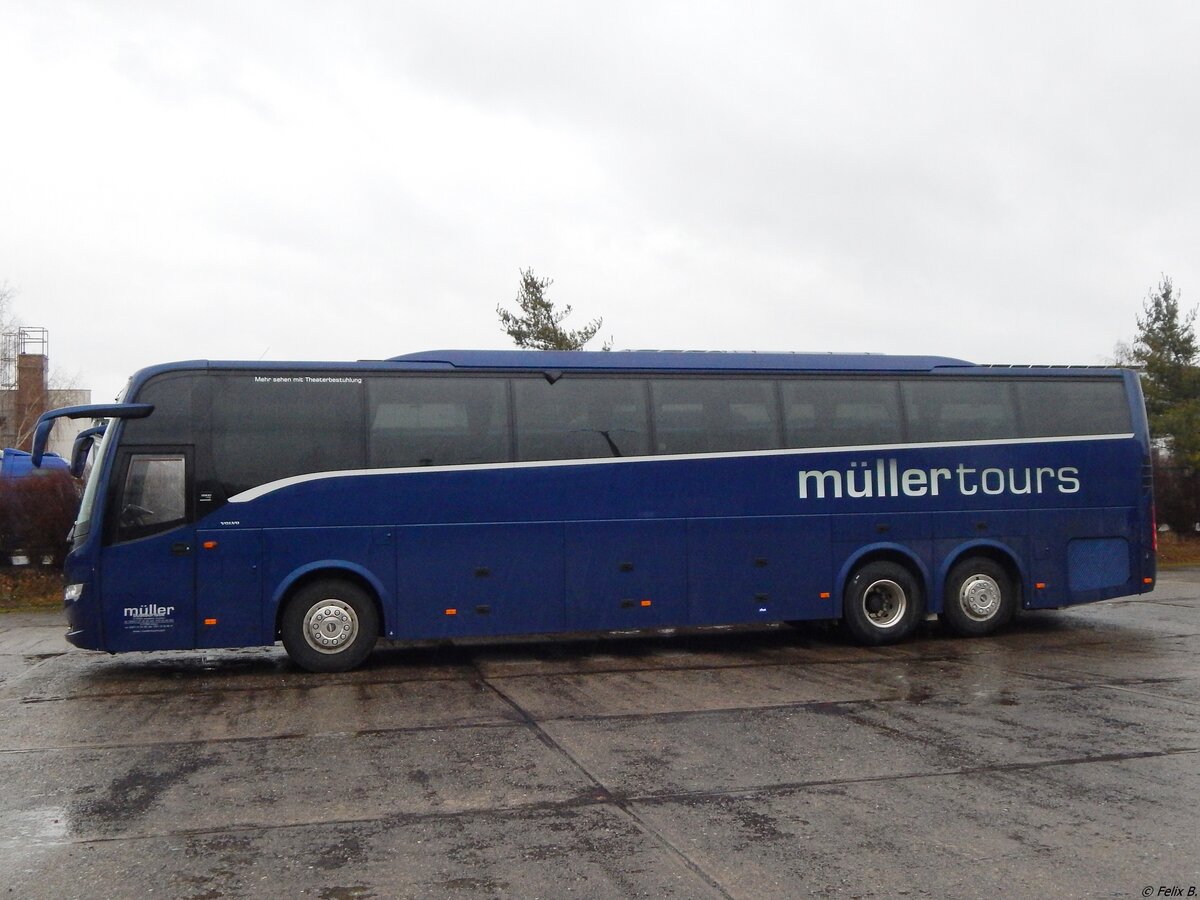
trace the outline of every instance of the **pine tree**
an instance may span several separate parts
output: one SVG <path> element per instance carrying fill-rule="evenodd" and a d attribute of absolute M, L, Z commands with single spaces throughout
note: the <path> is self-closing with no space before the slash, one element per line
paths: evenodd
<path fill-rule="evenodd" d="M 1179 305 L 1180 295 L 1169 277 L 1164 275 L 1156 289 L 1149 292 L 1144 302 L 1142 315 L 1137 318 L 1138 333 L 1129 354 L 1131 361 L 1143 369 L 1142 381 L 1151 433 L 1165 448 L 1155 459 L 1156 498 L 1160 517 L 1178 531 L 1190 530 L 1200 518 L 1200 367 L 1200 350 L 1195 333 L 1196 309 L 1181 315 Z"/>
<path fill-rule="evenodd" d="M 569 304 L 556 312 L 553 303 L 546 296 L 546 291 L 553 283 L 552 279 L 535 277 L 532 269 L 522 269 L 519 293 L 515 299 L 521 314 L 515 315 L 499 304 L 497 310 L 502 326 L 518 347 L 543 350 L 579 350 L 599 332 L 603 319 L 594 319 L 579 330 L 566 330 L 560 325 L 573 309 Z"/>
<path fill-rule="evenodd" d="M 1156 289 L 1149 292 L 1144 302 L 1142 315 L 1137 318 L 1138 333 L 1132 349 L 1132 359 L 1144 369 L 1143 386 L 1152 433 L 1167 440 L 1175 464 L 1200 467 L 1200 383 L 1200 350 L 1195 333 L 1196 309 L 1181 316 L 1179 305 L 1180 295 L 1170 278 L 1164 275 Z"/>

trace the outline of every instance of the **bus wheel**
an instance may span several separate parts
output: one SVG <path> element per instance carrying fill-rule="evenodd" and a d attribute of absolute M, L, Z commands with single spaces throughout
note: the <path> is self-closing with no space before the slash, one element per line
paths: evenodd
<path fill-rule="evenodd" d="M 846 586 L 843 601 L 843 623 L 853 637 L 862 644 L 877 645 L 899 641 L 911 634 L 923 617 L 924 604 L 919 580 L 904 566 L 890 561 L 878 561 L 864 565 L 856 571 Z"/>
<path fill-rule="evenodd" d="M 939 616 L 949 629 L 960 636 L 979 636 L 989 634 L 1009 621 L 1016 611 L 1016 592 L 1013 582 L 1006 569 L 994 560 L 983 557 L 973 557 L 961 561 L 953 567 L 947 579 L 943 613 Z"/>
<path fill-rule="evenodd" d="M 379 617 L 371 597 L 361 587 L 336 578 L 309 583 L 296 592 L 289 601 L 284 611 L 281 630 L 282 641 L 289 656 L 300 667 L 313 672 L 339 672 L 353 669 L 363 662 L 372 650 L 379 634 Z"/>

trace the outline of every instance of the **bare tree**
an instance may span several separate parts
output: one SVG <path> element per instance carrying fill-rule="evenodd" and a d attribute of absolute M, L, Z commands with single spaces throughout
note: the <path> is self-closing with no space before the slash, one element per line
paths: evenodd
<path fill-rule="evenodd" d="M 9 331 L 15 327 L 19 327 L 20 323 L 15 317 L 12 311 L 12 302 L 15 292 L 6 281 L 0 284 L 0 334 Z"/>
<path fill-rule="evenodd" d="M 0 414 L 0 424 L 4 425 L 4 441 L 11 441 L 11 446 L 20 447 L 29 442 L 41 412 L 51 407 L 51 392 L 81 390 L 81 376 L 77 373 L 65 373 L 57 369 L 49 373 L 45 384 L 37 386 L 33 393 L 25 392 L 18 402 L 17 392 L 10 389 L 17 381 L 16 366 L 26 338 L 23 322 L 15 313 L 13 308 L 16 292 L 7 281 L 0 284 L 0 334 L 3 338 L 5 364 L 15 368 L 5 372 L 4 383 L 9 386 L 11 395 L 5 402 L 6 412 Z"/>

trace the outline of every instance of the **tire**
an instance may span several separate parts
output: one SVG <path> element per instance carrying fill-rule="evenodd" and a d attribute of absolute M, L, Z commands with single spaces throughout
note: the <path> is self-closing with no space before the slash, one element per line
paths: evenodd
<path fill-rule="evenodd" d="M 952 568 L 947 578 L 941 621 L 955 634 L 967 637 L 987 635 L 1009 622 L 1016 612 L 1017 592 L 1014 581 L 1005 567 L 993 560 L 985 557 L 971 557 L 961 561 Z"/>
<path fill-rule="evenodd" d="M 380 631 L 379 617 L 372 597 L 358 585 L 341 579 L 324 579 L 303 586 L 288 600 L 281 623 L 281 636 L 285 649 L 294 663 L 311 672 L 327 673 L 348 671 L 360 665 L 372 651 Z"/>
<path fill-rule="evenodd" d="M 905 566 L 889 561 L 876 561 L 858 568 L 847 584 L 843 598 L 843 623 L 854 639 L 862 644 L 871 646 L 897 642 L 911 635 L 923 618 L 925 604 L 923 591 L 919 580 Z"/>

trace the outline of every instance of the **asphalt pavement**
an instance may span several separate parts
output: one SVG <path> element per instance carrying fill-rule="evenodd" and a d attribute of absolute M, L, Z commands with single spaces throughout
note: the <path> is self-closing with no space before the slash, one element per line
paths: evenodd
<path fill-rule="evenodd" d="M 1165 572 L 1155 593 L 1057 612 L 1025 614 L 1000 635 L 972 640 L 951 637 L 931 622 L 914 641 L 868 650 L 821 626 L 732 629 L 381 647 L 360 671 L 328 677 L 301 672 L 277 649 L 113 655 L 69 649 L 57 615 L 0 614 L 0 889 L 19 897 L 295 897 L 612 898 L 971 897 L 1200 896 L 1200 571 Z"/>

